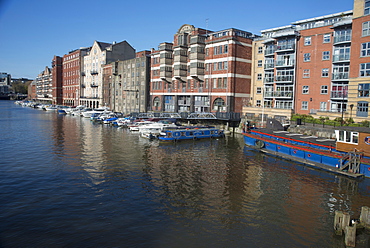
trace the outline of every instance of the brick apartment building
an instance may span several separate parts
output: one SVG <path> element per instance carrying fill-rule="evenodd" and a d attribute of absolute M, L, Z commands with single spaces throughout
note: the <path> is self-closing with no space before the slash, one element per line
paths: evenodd
<path fill-rule="evenodd" d="M 216 32 L 210 31 L 185 24 L 178 31 L 174 36 L 174 43 L 160 43 L 158 50 L 152 50 L 151 57 L 151 110 L 155 111 L 176 112 L 240 112 L 250 97 L 252 46 L 253 35 L 248 32 L 231 28 Z"/>
<path fill-rule="evenodd" d="M 81 88 L 82 86 L 82 75 L 81 75 L 83 64 L 83 58 L 91 48 L 82 48 L 80 49 L 74 50 L 63 56 L 63 82 L 62 86 L 63 102 L 62 104 L 66 106 L 75 106 L 79 105 Z"/>
<path fill-rule="evenodd" d="M 287 26 L 261 31 L 262 37 L 253 42 L 253 84 L 251 89 L 252 95 L 249 106 L 244 108 L 243 112 L 248 116 L 261 118 L 262 113 L 266 117 L 290 117 L 292 113 L 309 114 L 315 117 L 344 118 L 352 118 L 356 121 L 365 120 L 368 115 L 368 108 L 370 65 L 370 21 L 369 10 L 370 0 L 354 0 L 354 10 L 298 21 Z"/>
<path fill-rule="evenodd" d="M 61 105 L 63 101 L 63 91 L 62 93 L 63 88 L 62 84 L 63 76 L 63 58 L 55 55 L 52 61 L 52 104 L 56 104 Z"/>

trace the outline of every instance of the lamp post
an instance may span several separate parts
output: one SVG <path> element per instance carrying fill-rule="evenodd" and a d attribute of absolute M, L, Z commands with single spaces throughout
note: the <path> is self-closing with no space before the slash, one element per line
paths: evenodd
<path fill-rule="evenodd" d="M 344 95 L 345 97 L 344 92 L 344 87 L 342 84 L 342 96 L 341 111 L 341 126 L 343 126 L 344 122 L 344 97 L 345 99 Z"/>
<path fill-rule="evenodd" d="M 350 104 L 350 118 L 352 121 L 352 112 L 354 105 L 355 104 Z"/>

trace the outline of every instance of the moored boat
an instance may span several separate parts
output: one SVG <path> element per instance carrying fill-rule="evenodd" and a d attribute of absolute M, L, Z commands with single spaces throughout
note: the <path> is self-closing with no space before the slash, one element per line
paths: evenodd
<path fill-rule="evenodd" d="M 147 124 L 139 125 L 138 127 L 138 131 L 141 133 L 145 133 L 158 134 L 162 131 L 167 128 L 176 128 L 180 126 L 168 120 L 160 120 L 157 122 L 152 122 Z"/>
<path fill-rule="evenodd" d="M 318 168 L 347 176 L 356 178 L 365 176 L 370 178 L 370 133 L 365 131 L 357 131 L 335 130 L 336 139 L 327 139 L 299 134 L 295 134 L 284 131 L 274 131 L 259 129 L 254 129 L 243 132 L 245 145 L 260 150 L 260 151 L 303 163 Z"/>
<path fill-rule="evenodd" d="M 224 136 L 224 131 L 214 127 L 202 126 L 187 126 L 189 127 L 185 127 L 169 128 L 164 130 L 156 137 L 161 141 L 173 141 L 175 142 L 183 140 L 195 140 L 207 138 L 223 138 Z"/>

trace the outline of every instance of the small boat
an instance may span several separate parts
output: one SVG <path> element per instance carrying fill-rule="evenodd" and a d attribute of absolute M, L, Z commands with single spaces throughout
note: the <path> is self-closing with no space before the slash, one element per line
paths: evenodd
<path fill-rule="evenodd" d="M 68 113 L 64 110 L 66 109 L 58 109 L 57 112 L 58 110 L 58 114 L 66 114 Z"/>
<path fill-rule="evenodd" d="M 81 112 L 82 116 L 86 118 L 92 118 L 90 117 L 94 114 L 99 114 L 111 112 L 108 110 L 110 109 L 105 107 L 103 108 L 96 108 L 94 109 Z"/>
<path fill-rule="evenodd" d="M 152 124 L 156 122 L 148 121 L 136 121 L 138 122 L 134 122 L 128 125 L 129 130 L 132 131 L 139 131 L 140 126 L 142 126 Z"/>
<path fill-rule="evenodd" d="M 177 124 L 167 120 L 159 120 L 158 122 L 148 123 L 150 124 L 139 125 L 138 128 L 140 133 L 147 133 L 158 134 L 162 131 L 167 128 L 176 128 L 180 126 Z"/>
<path fill-rule="evenodd" d="M 245 145 L 263 152 L 303 163 L 310 166 L 354 178 L 366 177 L 370 177 L 370 131 L 364 131 L 335 130 L 336 139 L 327 139 L 299 134 L 290 133 L 286 131 L 277 131 L 258 129 L 248 130 L 243 131 Z"/>
<path fill-rule="evenodd" d="M 224 131 L 214 127 L 202 126 L 190 126 L 186 127 L 180 126 L 182 127 L 164 129 L 159 135 L 158 138 L 161 141 L 173 141 L 175 142 L 183 140 L 195 140 L 209 138 L 222 138 L 226 135 L 224 135 Z"/>
<path fill-rule="evenodd" d="M 56 111 L 58 109 L 57 106 L 53 105 L 45 105 L 43 108 L 44 111 Z"/>

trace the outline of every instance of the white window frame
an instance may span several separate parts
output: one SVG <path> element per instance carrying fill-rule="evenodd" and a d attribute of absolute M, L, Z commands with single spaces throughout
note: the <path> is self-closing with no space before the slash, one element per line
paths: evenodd
<path fill-rule="evenodd" d="M 360 72 L 359 77 L 370 77 L 370 63 L 361 63 L 360 66 Z"/>
<path fill-rule="evenodd" d="M 320 111 L 327 111 L 327 102 L 320 102 Z"/>
<path fill-rule="evenodd" d="M 363 57 L 369 57 L 370 55 L 370 42 L 364 42 L 366 43 L 362 43 L 361 46 L 361 51 L 360 56 Z"/>
<path fill-rule="evenodd" d="M 304 69 L 303 72 L 303 78 L 310 78 L 310 69 Z"/>
<path fill-rule="evenodd" d="M 321 85 L 320 94 L 328 94 L 328 86 L 326 85 Z"/>
<path fill-rule="evenodd" d="M 301 106 L 301 110 L 308 110 L 308 101 L 302 101 Z"/>
<path fill-rule="evenodd" d="M 323 51 L 322 54 L 322 60 L 330 60 L 330 51 Z"/>
<path fill-rule="evenodd" d="M 358 144 L 359 133 L 357 132 L 341 130 L 335 130 L 336 138 L 337 142 L 353 144 Z"/>
<path fill-rule="evenodd" d="M 304 37 L 304 45 L 307 46 L 311 45 L 311 38 L 313 37 L 309 36 L 308 37 Z"/>
<path fill-rule="evenodd" d="M 330 43 L 331 41 L 331 35 L 329 32 L 328 34 L 324 34 L 323 37 L 323 43 Z"/>
<path fill-rule="evenodd" d="M 304 62 L 310 62 L 311 60 L 311 54 L 309 53 L 304 53 Z"/>
<path fill-rule="evenodd" d="M 307 85 L 303 85 L 302 88 L 302 94 L 309 94 L 309 86 Z"/>
<path fill-rule="evenodd" d="M 324 68 L 322 69 L 322 73 L 321 77 L 329 77 L 329 68 Z"/>
<path fill-rule="evenodd" d="M 370 21 L 366 21 L 368 22 L 363 22 L 362 25 L 362 36 L 370 36 Z"/>

